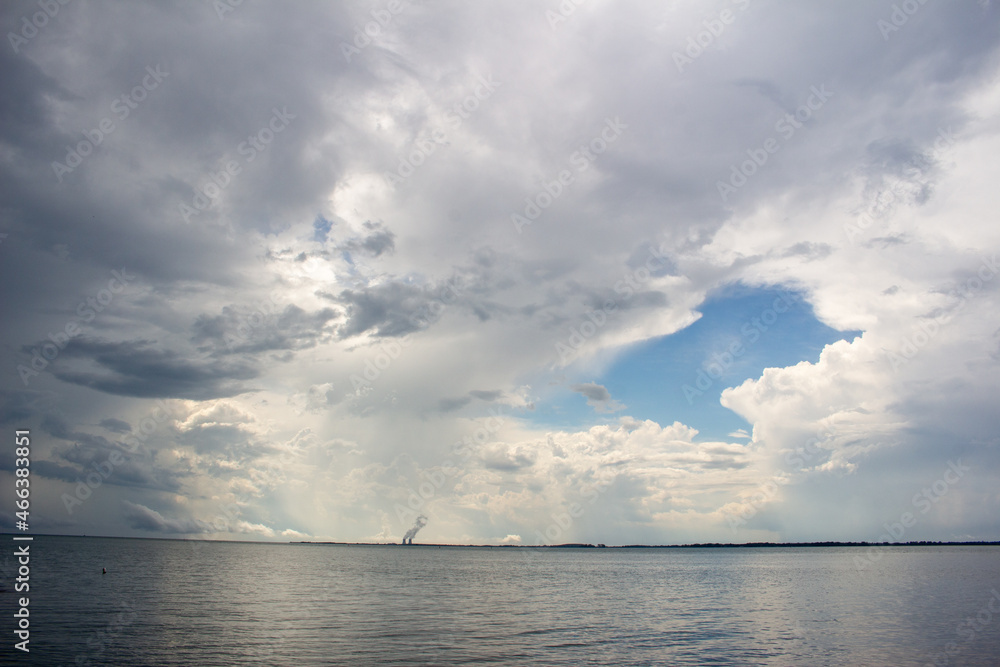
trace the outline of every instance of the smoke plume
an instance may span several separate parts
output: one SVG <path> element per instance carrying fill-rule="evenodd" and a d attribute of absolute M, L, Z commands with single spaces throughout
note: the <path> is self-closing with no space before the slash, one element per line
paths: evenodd
<path fill-rule="evenodd" d="M 403 537 L 402 544 L 412 544 L 413 539 L 419 530 L 425 526 L 427 522 L 427 517 L 423 515 L 419 515 L 416 519 L 414 525 L 407 531 Z"/>

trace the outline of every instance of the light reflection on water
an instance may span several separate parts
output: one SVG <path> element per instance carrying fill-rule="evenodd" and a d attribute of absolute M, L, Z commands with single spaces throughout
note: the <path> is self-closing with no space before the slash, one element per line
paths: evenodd
<path fill-rule="evenodd" d="M 37 537 L 32 548 L 31 657 L 35 664 L 211 665 L 454 664 L 578 665 L 583 664 L 860 664 L 927 665 L 953 641 L 960 651 L 950 664 L 995 665 L 1000 654 L 1000 614 L 971 639 L 957 633 L 958 625 L 987 606 L 992 589 L 1000 590 L 1000 547 L 893 547 L 865 571 L 856 570 L 852 548 L 662 549 L 487 549 L 202 543 L 196 546 L 180 541 Z M 6 591 L 4 613 L 13 605 L 13 593 Z"/>

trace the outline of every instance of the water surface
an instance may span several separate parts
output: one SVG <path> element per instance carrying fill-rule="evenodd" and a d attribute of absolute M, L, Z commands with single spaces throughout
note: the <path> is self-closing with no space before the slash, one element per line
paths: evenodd
<path fill-rule="evenodd" d="M 859 571 L 857 548 L 505 549 L 334 546 L 123 539 L 36 537 L 31 548 L 31 664 L 214 665 L 373 665 L 377 664 L 644 665 L 660 664 L 775 665 L 919 665 L 944 664 L 943 651 L 952 642 L 950 664 L 997 665 L 1000 654 L 1000 615 L 987 610 L 994 591 L 1000 590 L 1000 547 L 889 547 Z M 4 618 L 14 608 L 11 578 L 4 574 Z"/>

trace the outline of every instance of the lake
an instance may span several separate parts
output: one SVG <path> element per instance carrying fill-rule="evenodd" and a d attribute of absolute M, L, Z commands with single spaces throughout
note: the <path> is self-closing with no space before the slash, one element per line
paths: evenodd
<path fill-rule="evenodd" d="M 13 578 L 13 544 L 7 535 L 2 589 L 7 645 L 0 651 L 5 663 L 57 665 L 377 665 L 381 664 L 614 665 L 998 665 L 1000 656 L 1000 546 L 885 547 L 875 552 L 849 547 L 643 549 L 544 549 L 307 545 L 38 536 L 31 542 L 30 657 L 13 649 Z"/>

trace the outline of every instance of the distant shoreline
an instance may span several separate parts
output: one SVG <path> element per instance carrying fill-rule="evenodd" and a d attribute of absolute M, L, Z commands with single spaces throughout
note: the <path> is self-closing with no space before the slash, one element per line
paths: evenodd
<path fill-rule="evenodd" d="M 919 541 L 897 542 L 840 542 L 834 541 L 777 543 L 771 542 L 729 543 L 649 544 L 610 545 L 585 543 L 572 543 L 545 545 L 515 544 L 473 544 L 417 543 L 404 545 L 397 542 L 281 541 L 249 540 L 204 540 L 193 538 L 136 536 L 80 535 L 34 534 L 33 537 L 124 539 L 195 542 L 262 544 L 271 545 L 344 546 L 408 547 L 519 549 L 565 549 L 569 548 L 598 549 L 694 549 L 717 548 L 811 548 L 834 547 L 895 547 L 918 546 L 1000 546 L 1000 541 Z M 10 536 L 16 533 L 0 533 L 0 536 Z"/>
<path fill-rule="evenodd" d="M 682 549 L 705 548 L 757 548 L 824 547 L 923 546 L 1000 546 L 1000 541 L 974 541 L 952 542 L 917 541 L 905 542 L 805 542 L 783 543 L 760 542 L 750 543 L 703 543 L 652 545 L 639 544 L 621 545 L 613 545 L 582 543 L 572 543 L 548 545 L 517 545 L 513 544 L 493 545 L 486 544 L 482 545 L 419 543 L 410 544 L 388 543 L 320 542 L 308 541 L 295 541 L 288 544 L 323 546 L 369 546 L 392 547 L 442 547 L 465 548 L 520 548 L 524 549 L 557 548 L 631 549 Z"/>

